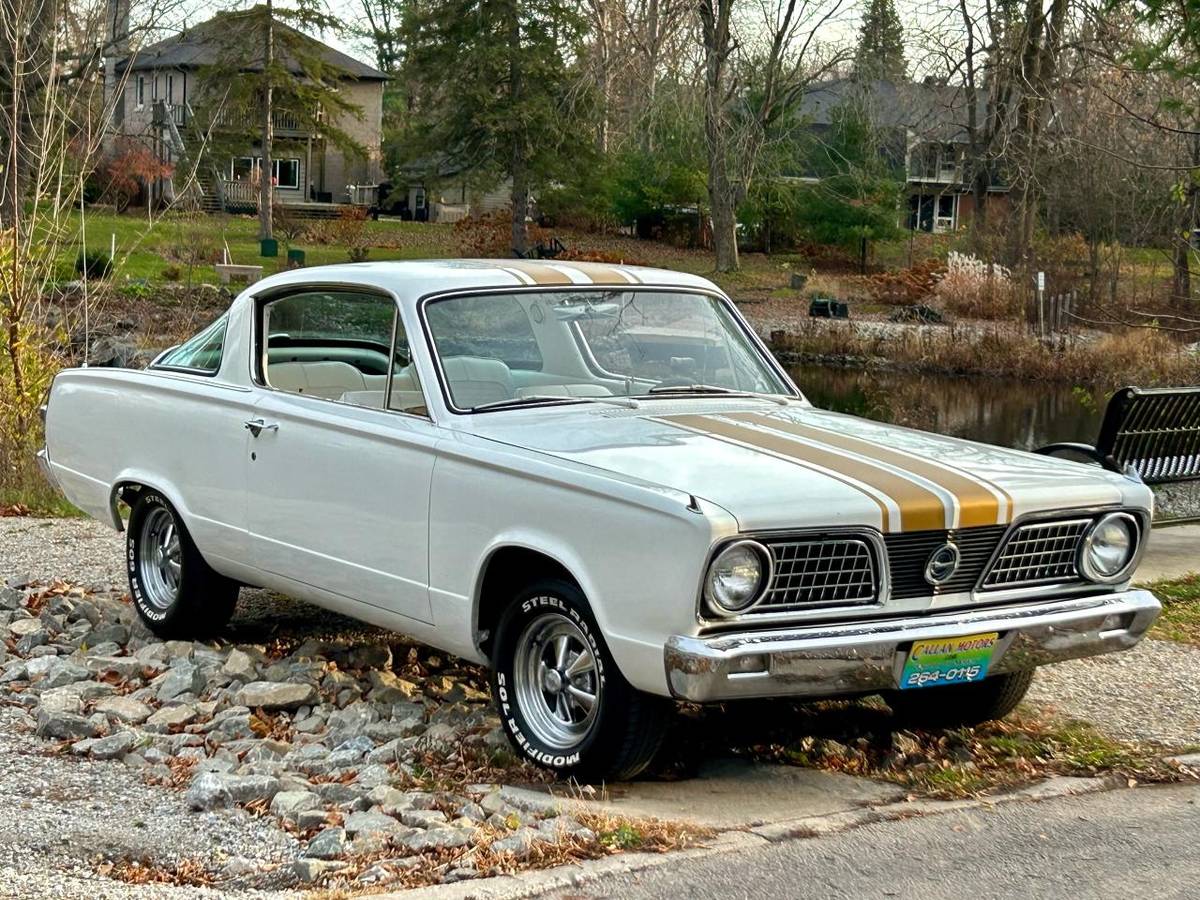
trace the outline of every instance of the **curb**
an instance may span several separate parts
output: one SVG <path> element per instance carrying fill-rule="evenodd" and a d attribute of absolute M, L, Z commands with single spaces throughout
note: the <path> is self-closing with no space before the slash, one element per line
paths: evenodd
<path fill-rule="evenodd" d="M 521 900 L 556 890 L 576 888 L 609 875 L 632 873 L 687 860 L 738 852 L 749 852 L 783 841 L 833 835 L 875 823 L 994 807 L 1011 802 L 1035 802 L 1129 788 L 1125 780 L 1118 776 L 1088 778 L 1060 776 L 1004 794 L 983 798 L 947 801 L 925 800 L 903 801 L 823 816 L 806 817 L 746 829 L 722 832 L 706 846 L 666 853 L 628 853 L 541 870 L 527 870 L 520 873 L 374 895 L 375 900 L 408 900 L 418 897 L 434 900 Z M 514 794 L 510 799 L 560 808 L 584 802 L 558 799 L 517 788 L 505 788 Z"/>

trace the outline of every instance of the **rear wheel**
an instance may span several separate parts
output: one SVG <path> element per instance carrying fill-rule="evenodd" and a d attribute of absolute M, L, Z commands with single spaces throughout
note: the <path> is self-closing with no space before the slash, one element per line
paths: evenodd
<path fill-rule="evenodd" d="M 580 590 L 568 581 L 544 580 L 521 592 L 504 612 L 497 629 L 493 654 L 493 691 L 504 728 L 515 748 L 525 757 L 564 776 L 589 781 L 630 779 L 647 767 L 660 747 L 674 710 L 672 702 L 640 692 L 628 684 L 617 669 Z"/>
<path fill-rule="evenodd" d="M 1031 668 L 1016 672 L 996 675 L 975 683 L 910 691 L 895 691 L 887 700 L 895 715 L 905 723 L 917 726 L 949 728 L 967 726 L 1003 718 L 1019 704 L 1026 694 L 1033 680 L 1035 669 Z"/>
<path fill-rule="evenodd" d="M 188 639 L 208 636 L 220 630 L 232 616 L 238 595 L 238 585 L 211 569 L 200 554 L 178 514 L 168 501 L 155 491 L 143 491 L 135 502 L 127 527 L 126 561 L 132 599 L 142 621 L 159 637 Z"/>

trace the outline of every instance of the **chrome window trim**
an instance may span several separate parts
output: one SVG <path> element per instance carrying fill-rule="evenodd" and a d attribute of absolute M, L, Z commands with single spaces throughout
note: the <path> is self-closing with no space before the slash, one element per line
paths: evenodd
<path fill-rule="evenodd" d="M 305 293 L 342 292 L 370 295 L 390 300 L 395 308 L 391 337 L 389 375 L 394 369 L 399 329 L 403 327 L 402 306 L 399 296 L 388 289 L 366 285 L 337 282 L 305 282 L 281 286 L 252 296 L 252 333 L 248 348 L 250 356 L 249 371 L 252 388 L 266 392 L 300 397 L 351 409 L 369 410 L 435 424 L 429 404 L 429 396 L 423 380 L 418 376 L 415 382 L 424 401 L 425 415 L 402 410 L 388 409 L 386 403 L 390 400 L 391 378 L 385 383 L 385 407 L 378 409 L 335 399 L 279 389 L 271 385 L 266 377 L 268 345 L 269 336 L 264 333 L 264 316 L 266 308 L 271 303 Z M 405 340 L 410 339 L 405 330 Z"/>
<path fill-rule="evenodd" d="M 732 320 L 758 354 L 761 362 L 771 370 L 792 393 L 779 395 L 802 401 L 807 399 L 728 297 L 717 290 L 685 285 L 639 284 L 630 283 L 626 285 L 608 284 L 524 285 L 447 289 L 423 295 L 416 300 L 417 315 L 429 354 L 438 379 L 446 409 L 453 415 L 481 415 L 511 411 L 513 407 L 470 410 L 455 406 L 449 388 L 449 383 L 427 319 L 427 308 L 430 303 L 459 297 L 516 294 L 631 291 L 663 293 L 692 294 L 709 297 L 724 305 Z M 564 397 L 516 408 L 524 409 L 585 403 L 579 398 Z M 720 399 L 720 395 L 701 395 L 707 399 Z"/>

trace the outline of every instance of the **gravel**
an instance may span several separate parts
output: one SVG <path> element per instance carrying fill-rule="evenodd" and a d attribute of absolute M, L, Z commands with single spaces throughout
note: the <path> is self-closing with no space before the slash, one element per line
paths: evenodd
<path fill-rule="evenodd" d="M 1160 743 L 1171 748 L 1200 747 L 1200 648 L 1167 641 L 1144 640 L 1132 650 L 1058 664 L 1040 669 L 1030 690 L 1029 701 L 1054 709 L 1065 715 L 1091 722 L 1104 732 L 1114 737 Z"/>
<path fill-rule="evenodd" d="M 434 883 L 488 875 L 487 866 L 474 867 L 478 849 L 552 813 L 525 813 L 504 798 L 499 783 L 471 783 L 484 776 L 528 783 L 541 775 L 511 755 L 479 669 L 388 632 L 262 591 L 245 591 L 225 641 L 159 641 L 143 627 L 125 594 L 121 536 L 92 521 L 0 519 L 0 880 L 0 896 L 118 897 L 253 896 L 316 886 L 336 892 L 383 886 L 417 873 Z M 174 874 L 186 875 L 190 886 L 129 884 Z M 562 841 L 597 840 L 578 825 L 561 833 Z M 514 864 L 528 856 L 527 847 L 512 845 Z M 484 831 L 483 806 L 495 810 Z"/>

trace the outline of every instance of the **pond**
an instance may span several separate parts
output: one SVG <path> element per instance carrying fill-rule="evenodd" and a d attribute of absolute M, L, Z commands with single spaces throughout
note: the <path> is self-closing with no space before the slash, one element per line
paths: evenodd
<path fill-rule="evenodd" d="M 790 366 L 789 373 L 815 406 L 968 439 L 1027 450 L 1053 442 L 1068 441 L 1095 443 L 1107 398 L 1102 394 L 1068 386 L 1033 383 L 1026 381 L 925 375 L 814 366 Z"/>

